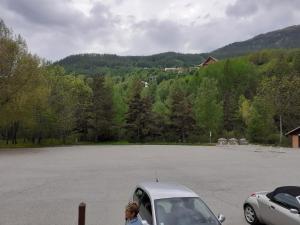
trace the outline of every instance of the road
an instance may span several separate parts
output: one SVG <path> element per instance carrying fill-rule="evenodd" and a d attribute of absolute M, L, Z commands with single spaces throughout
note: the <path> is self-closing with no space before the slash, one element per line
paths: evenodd
<path fill-rule="evenodd" d="M 128 200 L 129 194 L 136 183 L 144 181 L 154 181 L 157 175 L 161 182 L 175 182 L 183 184 L 192 189 L 201 196 L 215 213 L 223 213 L 227 219 L 224 225 L 245 225 L 242 209 L 242 205 L 245 198 L 254 191 L 271 190 L 276 186 L 287 185 L 300 185 L 299 174 L 300 151 L 267 147 L 253 146 L 212 147 L 190 146 L 171 146 L 127 145 L 123 146 L 111 145 L 101 145 L 97 146 L 82 146 L 8 150 L 0 150 L 0 225 L 77 225 L 77 205 L 82 201 L 87 202 L 87 225 L 124 225 L 123 213 L 124 207 Z"/>

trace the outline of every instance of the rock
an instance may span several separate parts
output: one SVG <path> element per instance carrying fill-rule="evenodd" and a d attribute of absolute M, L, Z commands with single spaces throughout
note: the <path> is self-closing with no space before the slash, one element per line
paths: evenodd
<path fill-rule="evenodd" d="M 236 138 L 232 138 L 228 140 L 228 144 L 233 145 L 239 145 L 239 143 L 237 139 Z"/>
<path fill-rule="evenodd" d="M 223 138 L 219 138 L 218 141 L 218 145 L 227 145 L 228 144 L 227 139 Z"/>
<path fill-rule="evenodd" d="M 247 140 L 244 138 L 242 138 L 239 140 L 239 144 L 242 145 L 248 145 L 249 144 Z"/>

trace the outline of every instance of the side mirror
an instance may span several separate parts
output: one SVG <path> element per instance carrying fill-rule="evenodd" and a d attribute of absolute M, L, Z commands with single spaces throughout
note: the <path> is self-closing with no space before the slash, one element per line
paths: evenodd
<path fill-rule="evenodd" d="M 142 225 L 149 225 L 149 223 L 145 220 L 140 221 L 142 222 Z"/>
<path fill-rule="evenodd" d="M 299 211 L 296 209 L 290 209 L 290 212 L 293 214 L 299 214 Z"/>
<path fill-rule="evenodd" d="M 222 223 L 226 220 L 226 218 L 223 214 L 219 214 L 218 216 L 218 220 L 221 224 Z"/>

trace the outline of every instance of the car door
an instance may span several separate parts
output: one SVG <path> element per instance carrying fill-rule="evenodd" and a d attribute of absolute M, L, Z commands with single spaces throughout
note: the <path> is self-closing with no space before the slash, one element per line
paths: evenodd
<path fill-rule="evenodd" d="M 143 197 L 145 192 L 141 188 L 137 188 L 134 192 L 132 200 L 136 202 L 140 205 L 141 205 L 141 201 Z M 143 218 L 141 218 L 140 212 L 138 215 L 138 219 L 142 222 Z"/>
<path fill-rule="evenodd" d="M 261 218 L 261 219 L 264 224 L 273 225 L 299 225 L 300 223 L 300 215 L 298 214 L 293 214 L 290 210 L 291 208 L 300 210 L 299 209 L 300 205 L 299 201 L 296 200 L 296 198 L 285 193 L 279 193 L 274 196 L 270 193 L 266 195 L 268 196 L 263 195 L 259 195 L 257 199 L 258 200 L 259 212 L 258 212 Z"/>
<path fill-rule="evenodd" d="M 150 225 L 153 225 L 152 206 L 150 198 L 146 192 L 145 191 L 141 199 L 140 204 L 140 208 L 139 215 L 142 221 L 148 221 L 146 222 Z"/>
<path fill-rule="evenodd" d="M 133 201 L 135 201 L 139 203 L 139 205 L 144 194 L 144 192 L 141 188 L 137 188 L 134 193 L 133 196 Z"/>
<path fill-rule="evenodd" d="M 277 224 L 273 224 L 272 219 L 273 215 L 274 217 L 274 212 L 273 207 L 275 207 L 275 204 L 270 201 L 269 197 L 268 197 L 264 195 L 258 195 L 257 198 L 259 211 L 256 213 L 260 213 L 259 214 L 263 223 L 266 224 L 271 225 L 275 225 Z"/>
<path fill-rule="evenodd" d="M 140 207 L 138 218 L 143 222 L 141 223 L 145 223 L 145 221 L 150 225 L 154 224 L 153 223 L 152 214 L 152 208 L 151 201 L 148 195 L 145 191 L 140 188 L 137 188 L 134 193 L 133 196 L 133 200 L 139 203 Z"/>
<path fill-rule="evenodd" d="M 265 199 L 261 198 L 261 202 L 265 203 L 260 205 L 263 219 L 266 224 L 271 225 L 299 225 L 300 220 L 300 216 L 299 213 L 297 214 L 291 212 L 290 209 L 295 209 L 299 210 L 300 206 L 299 203 L 294 196 L 292 196 L 286 193 L 278 193 L 270 199 L 265 198 Z"/>
<path fill-rule="evenodd" d="M 270 202 L 270 218 L 268 218 L 272 225 L 299 225 L 300 219 L 300 215 L 298 212 L 297 214 L 293 213 L 289 210 L 293 209 L 297 209 L 299 213 L 300 205 L 297 199 L 293 196 L 292 196 L 287 193 L 279 193 L 274 196 L 273 197 Z"/>

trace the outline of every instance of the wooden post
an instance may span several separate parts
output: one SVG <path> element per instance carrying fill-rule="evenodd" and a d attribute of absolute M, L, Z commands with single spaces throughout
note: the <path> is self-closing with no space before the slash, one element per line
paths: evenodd
<path fill-rule="evenodd" d="M 282 125 L 282 117 L 280 114 L 280 148 L 282 145 L 282 138 L 283 134 Z"/>
<path fill-rule="evenodd" d="M 81 204 L 80 202 L 78 213 L 78 225 L 85 225 L 85 218 L 86 204 L 82 202 Z"/>

